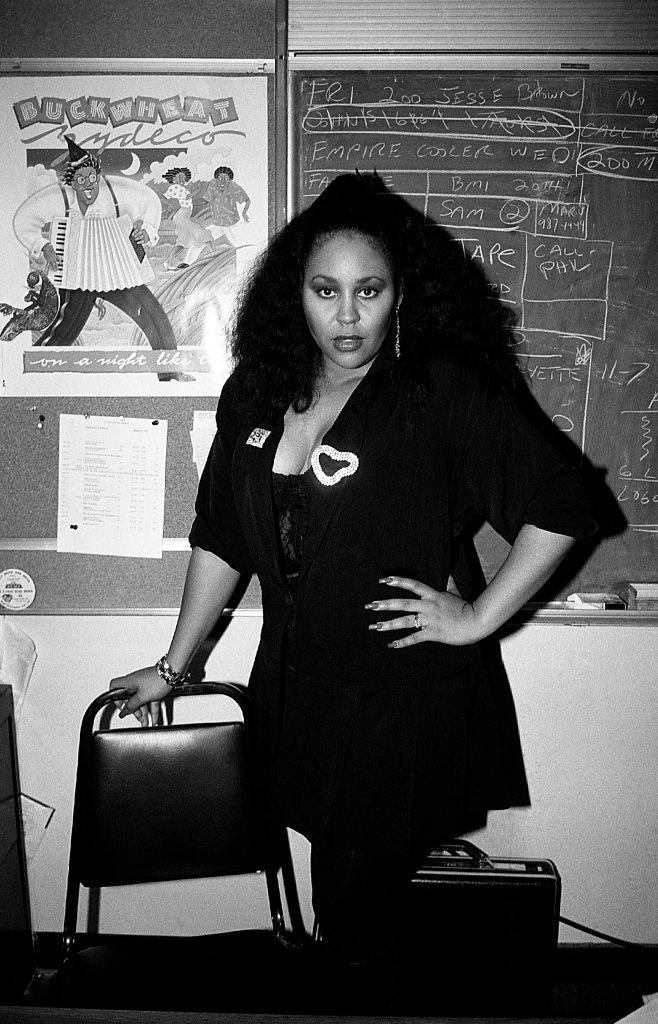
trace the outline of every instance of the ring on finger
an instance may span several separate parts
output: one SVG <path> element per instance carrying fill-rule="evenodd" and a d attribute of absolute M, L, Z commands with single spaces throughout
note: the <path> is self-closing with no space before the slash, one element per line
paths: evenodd
<path fill-rule="evenodd" d="M 417 613 L 414 616 L 414 625 L 417 630 L 422 630 L 424 627 L 420 619 L 420 615 L 421 614 Z"/>

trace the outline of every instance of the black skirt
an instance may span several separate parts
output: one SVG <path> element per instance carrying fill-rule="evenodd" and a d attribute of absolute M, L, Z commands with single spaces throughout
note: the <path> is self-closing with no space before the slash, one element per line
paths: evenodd
<path fill-rule="evenodd" d="M 332 841 L 349 848 L 407 855 L 421 846 L 483 826 L 488 809 L 528 805 L 529 799 L 512 697 L 496 641 L 460 648 L 446 672 L 437 667 L 435 652 L 429 651 L 427 671 L 404 678 L 361 686 L 314 680 L 286 666 L 283 670 L 259 650 L 249 687 L 256 714 L 257 738 L 264 783 L 274 818 L 314 841 Z"/>

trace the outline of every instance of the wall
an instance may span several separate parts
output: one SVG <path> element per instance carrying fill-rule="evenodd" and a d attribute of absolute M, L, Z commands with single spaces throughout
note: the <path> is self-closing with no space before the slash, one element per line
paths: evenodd
<path fill-rule="evenodd" d="M 40 0 L 3 0 L 0 56 L 42 58 L 65 57 L 202 59 L 271 57 L 274 52 L 274 0 L 196 0 L 192 3 L 181 3 L 175 0 L 114 0 L 91 8 L 76 0 L 63 0 L 55 6 Z"/>
<path fill-rule="evenodd" d="M 566 916 L 637 941 L 658 942 L 658 907 L 650 901 L 657 874 L 655 834 L 658 816 L 655 630 L 639 627 L 540 625 L 528 625 L 505 641 L 504 650 L 518 709 L 533 800 L 533 808 L 492 813 L 488 829 L 476 838 L 490 854 L 552 857 L 564 878 L 563 911 Z M 173 623 L 171 617 L 67 617 L 27 615 L 15 620 L 36 642 L 38 657 L 21 715 L 19 739 L 23 791 L 57 810 L 29 867 L 35 929 L 47 931 L 61 928 L 78 722 L 85 706 L 113 675 L 152 661 L 167 647 Z M 172 0 L 114 0 L 90 11 L 76 0 L 53 5 L 5 0 L 0 57 L 167 57 L 171 59 L 270 56 L 274 53 L 274 0 L 199 0 L 183 5 Z M 248 923 L 260 923 L 251 882 L 232 898 L 228 916 L 217 922 L 217 902 L 206 891 L 226 887 L 175 886 L 148 911 L 143 887 L 118 892 L 102 906 L 101 927 L 133 931 L 179 931 L 228 927 L 248 912 Z M 257 617 L 234 619 L 209 660 L 209 678 L 245 680 L 261 624 Z M 295 850 L 306 917 L 310 919 L 305 842 L 295 837 Z M 563 941 L 581 941 L 583 936 L 564 928 Z"/>
<path fill-rule="evenodd" d="M 571 626 L 545 623 L 526 625 L 504 640 L 503 651 L 517 707 L 533 804 L 531 808 L 493 812 L 487 828 L 474 838 L 491 855 L 553 858 L 563 879 L 563 914 L 590 926 L 635 941 L 658 943 L 658 904 L 650 899 L 658 872 L 658 852 L 655 841 L 658 818 L 658 704 L 656 700 L 655 629 L 641 626 Z M 153 661 L 167 646 L 174 619 L 166 616 L 66 618 L 30 615 L 13 620 L 35 641 L 38 657 L 20 716 L 19 747 L 23 792 L 57 809 L 29 868 L 35 929 L 49 931 L 61 928 L 78 726 L 85 705 L 106 686 L 111 676 Z M 102 906 L 101 927 L 132 931 L 222 930 L 246 914 L 250 924 L 259 924 L 254 883 L 241 881 L 236 894 L 229 884 L 172 885 L 150 910 L 146 886 L 117 891 Z M 209 658 L 206 678 L 246 682 L 260 627 L 259 615 L 234 618 Z M 310 924 L 306 841 L 293 836 L 303 909 Z M 218 896 L 230 892 L 229 913 L 218 922 Z M 589 941 L 586 936 L 563 927 L 560 941 Z"/>

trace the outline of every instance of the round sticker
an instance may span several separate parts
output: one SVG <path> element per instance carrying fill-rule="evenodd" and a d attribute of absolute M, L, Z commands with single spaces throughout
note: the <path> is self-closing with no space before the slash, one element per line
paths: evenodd
<path fill-rule="evenodd" d="M 35 597 L 35 585 L 33 579 L 26 573 L 19 569 L 5 569 L 0 572 L 0 606 L 14 611 L 24 610 L 31 605 Z"/>

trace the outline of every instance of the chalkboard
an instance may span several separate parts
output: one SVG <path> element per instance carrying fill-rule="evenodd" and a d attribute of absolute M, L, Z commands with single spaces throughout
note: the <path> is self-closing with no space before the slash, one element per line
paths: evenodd
<path fill-rule="evenodd" d="M 644 74 L 524 72 L 345 71 L 314 73 L 297 71 L 292 76 L 292 197 L 295 210 L 308 205 L 336 175 L 354 170 L 376 170 L 388 186 L 449 231 L 486 274 L 492 294 L 515 310 L 517 351 L 530 392 L 553 423 L 558 443 L 577 445 L 585 476 L 602 523 L 602 539 L 564 567 L 553 588 L 557 597 L 576 589 L 625 591 L 628 581 L 652 581 L 658 577 L 658 380 L 656 354 L 658 316 L 658 76 Z M 492 532 L 481 534 L 478 545 L 488 576 L 500 561 L 506 546 Z"/>

